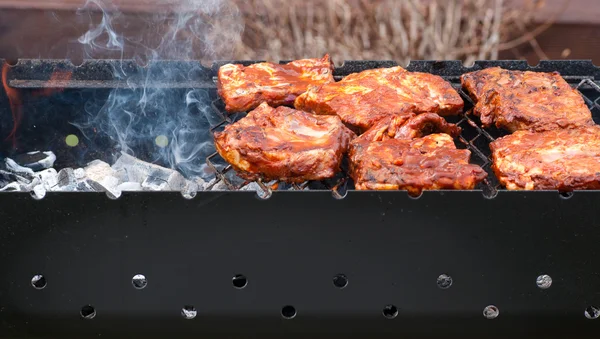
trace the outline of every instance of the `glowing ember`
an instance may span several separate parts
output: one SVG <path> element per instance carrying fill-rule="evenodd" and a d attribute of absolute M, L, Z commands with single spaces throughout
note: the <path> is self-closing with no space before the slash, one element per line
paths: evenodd
<path fill-rule="evenodd" d="M 10 87 L 7 80 L 8 74 L 10 67 L 6 62 L 2 68 L 2 83 L 6 94 L 8 98 L 11 110 L 13 121 L 13 127 L 10 133 L 5 139 L 7 141 L 11 141 L 14 147 L 16 147 L 16 133 L 22 119 L 22 108 L 23 108 L 21 99 L 20 94 L 17 89 Z"/>

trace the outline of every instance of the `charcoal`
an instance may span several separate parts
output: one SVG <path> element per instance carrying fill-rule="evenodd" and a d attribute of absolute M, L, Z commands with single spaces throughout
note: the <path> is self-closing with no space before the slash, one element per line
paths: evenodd
<path fill-rule="evenodd" d="M 180 191 L 185 188 L 187 181 L 179 172 L 140 160 L 130 155 L 123 153 L 111 168 L 115 171 L 117 177 L 123 182 L 136 182 L 140 183 L 143 190 L 158 191 Z"/>
<path fill-rule="evenodd" d="M 4 170 L 0 169 L 0 187 L 2 187 L 10 183 L 15 182 L 26 182 L 31 180 L 31 178 L 28 178 L 22 177 L 14 173 Z"/>
<path fill-rule="evenodd" d="M 21 166 L 18 164 L 13 160 L 9 158 L 5 158 L 4 165 L 2 169 L 10 173 L 14 174 L 18 177 L 31 179 L 34 177 L 35 173 L 32 169 L 25 167 Z"/>
<path fill-rule="evenodd" d="M 186 179 L 178 172 L 162 168 L 160 169 L 156 169 L 149 173 L 149 174 L 144 180 L 141 184 L 142 188 L 146 190 L 157 191 L 180 191 L 185 188 L 186 183 Z"/>
<path fill-rule="evenodd" d="M 78 185 L 77 178 L 75 172 L 72 168 L 64 168 L 58 172 L 57 179 L 57 183 L 56 190 L 65 191 L 75 191 Z M 84 174 L 85 176 L 85 171 Z"/>
<path fill-rule="evenodd" d="M 262 190 L 259 185 L 256 182 L 252 182 L 240 188 L 240 190 L 247 191 L 262 191 Z"/>
<path fill-rule="evenodd" d="M 40 170 L 51 168 L 56 160 L 56 157 L 54 153 L 50 151 L 46 151 L 42 152 L 38 151 L 34 151 L 12 157 L 12 159 L 20 166 L 32 169 L 34 171 L 42 171 Z"/>
<path fill-rule="evenodd" d="M 77 168 L 79 169 L 75 169 L 73 172 L 76 179 L 83 179 L 86 175 L 85 170 L 82 168 Z"/>
<path fill-rule="evenodd" d="M 41 183 L 42 186 L 47 190 L 52 190 L 58 183 L 58 174 L 55 169 L 51 168 L 41 171 L 36 173 L 36 177 L 40 179 Z"/>
<path fill-rule="evenodd" d="M 95 191 L 105 191 L 113 198 L 120 196 L 120 191 L 118 191 L 117 186 L 121 183 L 115 171 L 110 166 L 110 165 L 100 160 L 94 160 L 85 167 L 86 181 Z"/>
<path fill-rule="evenodd" d="M 76 186 L 72 189 L 72 191 L 83 192 L 94 192 L 95 190 L 88 182 L 87 180 L 83 180 L 85 181 L 81 181 L 77 182 Z M 69 188 L 69 191 L 71 187 L 67 186 L 66 188 Z"/>
<path fill-rule="evenodd" d="M 210 189 L 213 191 L 224 191 L 229 190 L 229 189 L 225 183 L 224 181 L 219 181 L 215 183 L 216 179 L 214 179 L 207 184 L 209 186 L 213 184 L 215 185 Z"/>
<path fill-rule="evenodd" d="M 32 190 L 31 191 L 35 199 L 41 199 L 45 197 L 46 193 L 46 189 L 45 189 L 43 184 L 39 184 L 35 186 L 34 186 Z"/>
<path fill-rule="evenodd" d="M 12 182 L 8 184 L 7 184 L 1 188 L 0 187 L 0 192 L 4 191 L 9 192 L 18 191 L 22 191 L 22 188 L 20 184 L 16 182 Z"/>
<path fill-rule="evenodd" d="M 135 182 L 142 183 L 147 176 L 153 171 L 159 169 L 164 169 L 163 167 L 145 162 L 125 153 L 123 153 L 112 166 L 113 170 L 117 173 L 117 177 L 119 177 L 122 182 Z"/>
<path fill-rule="evenodd" d="M 192 178 L 191 182 L 193 182 L 197 188 L 196 190 L 198 191 L 205 190 L 208 184 L 205 180 L 200 177 L 195 177 L 193 178 Z M 189 184 L 188 185 L 189 187 Z"/>
<path fill-rule="evenodd" d="M 136 182 L 124 182 L 117 186 L 117 189 L 122 192 L 127 191 L 131 192 L 132 191 L 142 191 L 143 189 L 140 183 Z"/>
<path fill-rule="evenodd" d="M 85 183 L 91 187 L 93 191 L 98 192 L 105 192 L 112 198 L 118 198 L 122 192 L 118 190 L 119 181 L 117 177 L 107 176 L 100 181 L 96 181 L 89 179 L 85 180 Z"/>

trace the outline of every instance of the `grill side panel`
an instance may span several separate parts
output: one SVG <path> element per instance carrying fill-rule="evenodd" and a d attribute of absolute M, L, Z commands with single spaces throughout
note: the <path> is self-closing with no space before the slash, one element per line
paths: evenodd
<path fill-rule="evenodd" d="M 433 336 L 458 335 L 464 337 L 555 336 L 588 337 L 597 331 L 598 322 L 586 319 L 583 312 L 589 305 L 600 305 L 597 246 L 600 192 L 577 192 L 568 200 L 553 192 L 500 192 L 495 199 L 484 199 L 479 192 L 425 192 L 420 199 L 412 199 L 403 192 L 349 192 L 344 200 L 333 199 L 330 192 L 275 192 L 269 200 L 259 200 L 250 192 L 203 192 L 192 200 L 184 200 L 179 193 L 124 193 L 119 200 L 110 200 L 102 194 L 49 193 L 42 201 L 35 201 L 26 194 L 1 194 L 0 260 L 4 263 L 0 280 L 1 337 L 32 337 L 134 336 L 163 337 L 177 332 L 178 336 L 303 336 L 329 333 L 333 336 L 380 337 L 395 335 Z M 194 305 L 199 315 L 193 320 L 184 320 L 179 313 L 183 305 Z M 547 290 L 538 289 L 535 278 L 541 274 L 551 275 L 554 284 Z M 135 274 L 143 274 L 149 279 L 146 289 L 136 290 L 130 281 Z M 82 305 L 93 305 L 98 313 L 94 319 L 82 320 L 79 314 Z M 497 305 L 501 315 L 495 320 L 484 319 L 482 312 L 487 305 Z M 453 285 L 444 291 L 435 284 L 440 273 L 452 276 Z M 47 287 L 35 290 L 29 282 L 36 273 L 47 277 Z M 234 289 L 231 278 L 238 273 L 249 278 L 245 289 Z M 337 289 L 331 280 L 338 272 L 348 276 L 348 287 Z M 282 306 L 294 305 L 298 315 L 292 320 L 281 319 Z M 381 312 L 388 303 L 397 306 L 399 313 L 395 319 L 386 319 Z"/>

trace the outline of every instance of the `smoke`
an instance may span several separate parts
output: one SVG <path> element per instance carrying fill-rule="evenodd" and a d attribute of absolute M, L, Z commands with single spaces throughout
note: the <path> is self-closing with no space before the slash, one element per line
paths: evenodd
<path fill-rule="evenodd" d="M 84 137 L 92 138 L 95 133 L 105 133 L 116 143 L 118 150 L 151 162 L 155 162 L 179 170 L 186 176 L 206 176 L 204 158 L 215 150 L 209 129 L 220 120 L 210 106 L 215 94 L 200 88 L 178 88 L 183 83 L 193 83 L 202 80 L 211 81 L 198 60 L 231 59 L 243 32 L 243 24 L 237 6 L 225 0 L 192 0 L 170 1 L 157 13 L 143 13 L 137 23 L 141 27 L 132 27 L 128 19 L 110 1 L 88 0 L 79 11 L 80 16 L 90 21 L 90 29 L 79 37 L 78 41 L 83 47 L 87 59 L 114 57 L 120 60 L 113 69 L 115 80 L 122 80 L 127 85 L 110 91 L 107 99 L 97 98 L 86 103 L 84 119 L 70 122 L 80 129 Z M 123 58 L 130 58 L 136 61 L 137 67 L 124 67 Z"/>

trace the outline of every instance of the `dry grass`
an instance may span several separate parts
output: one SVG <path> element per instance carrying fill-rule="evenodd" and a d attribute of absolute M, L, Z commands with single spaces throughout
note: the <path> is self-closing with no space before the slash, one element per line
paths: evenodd
<path fill-rule="evenodd" d="M 236 58 L 276 60 L 318 56 L 329 52 L 336 62 L 346 59 L 384 59 L 395 60 L 405 64 L 411 59 L 459 59 L 469 62 L 478 59 L 497 59 L 501 50 L 515 47 L 520 44 L 534 41 L 534 34 L 523 35 L 531 26 L 532 13 L 543 2 L 531 0 L 522 7 L 516 7 L 506 0 L 327 0 L 235 0 L 244 18 L 245 28 L 241 44 L 236 50 Z"/>

